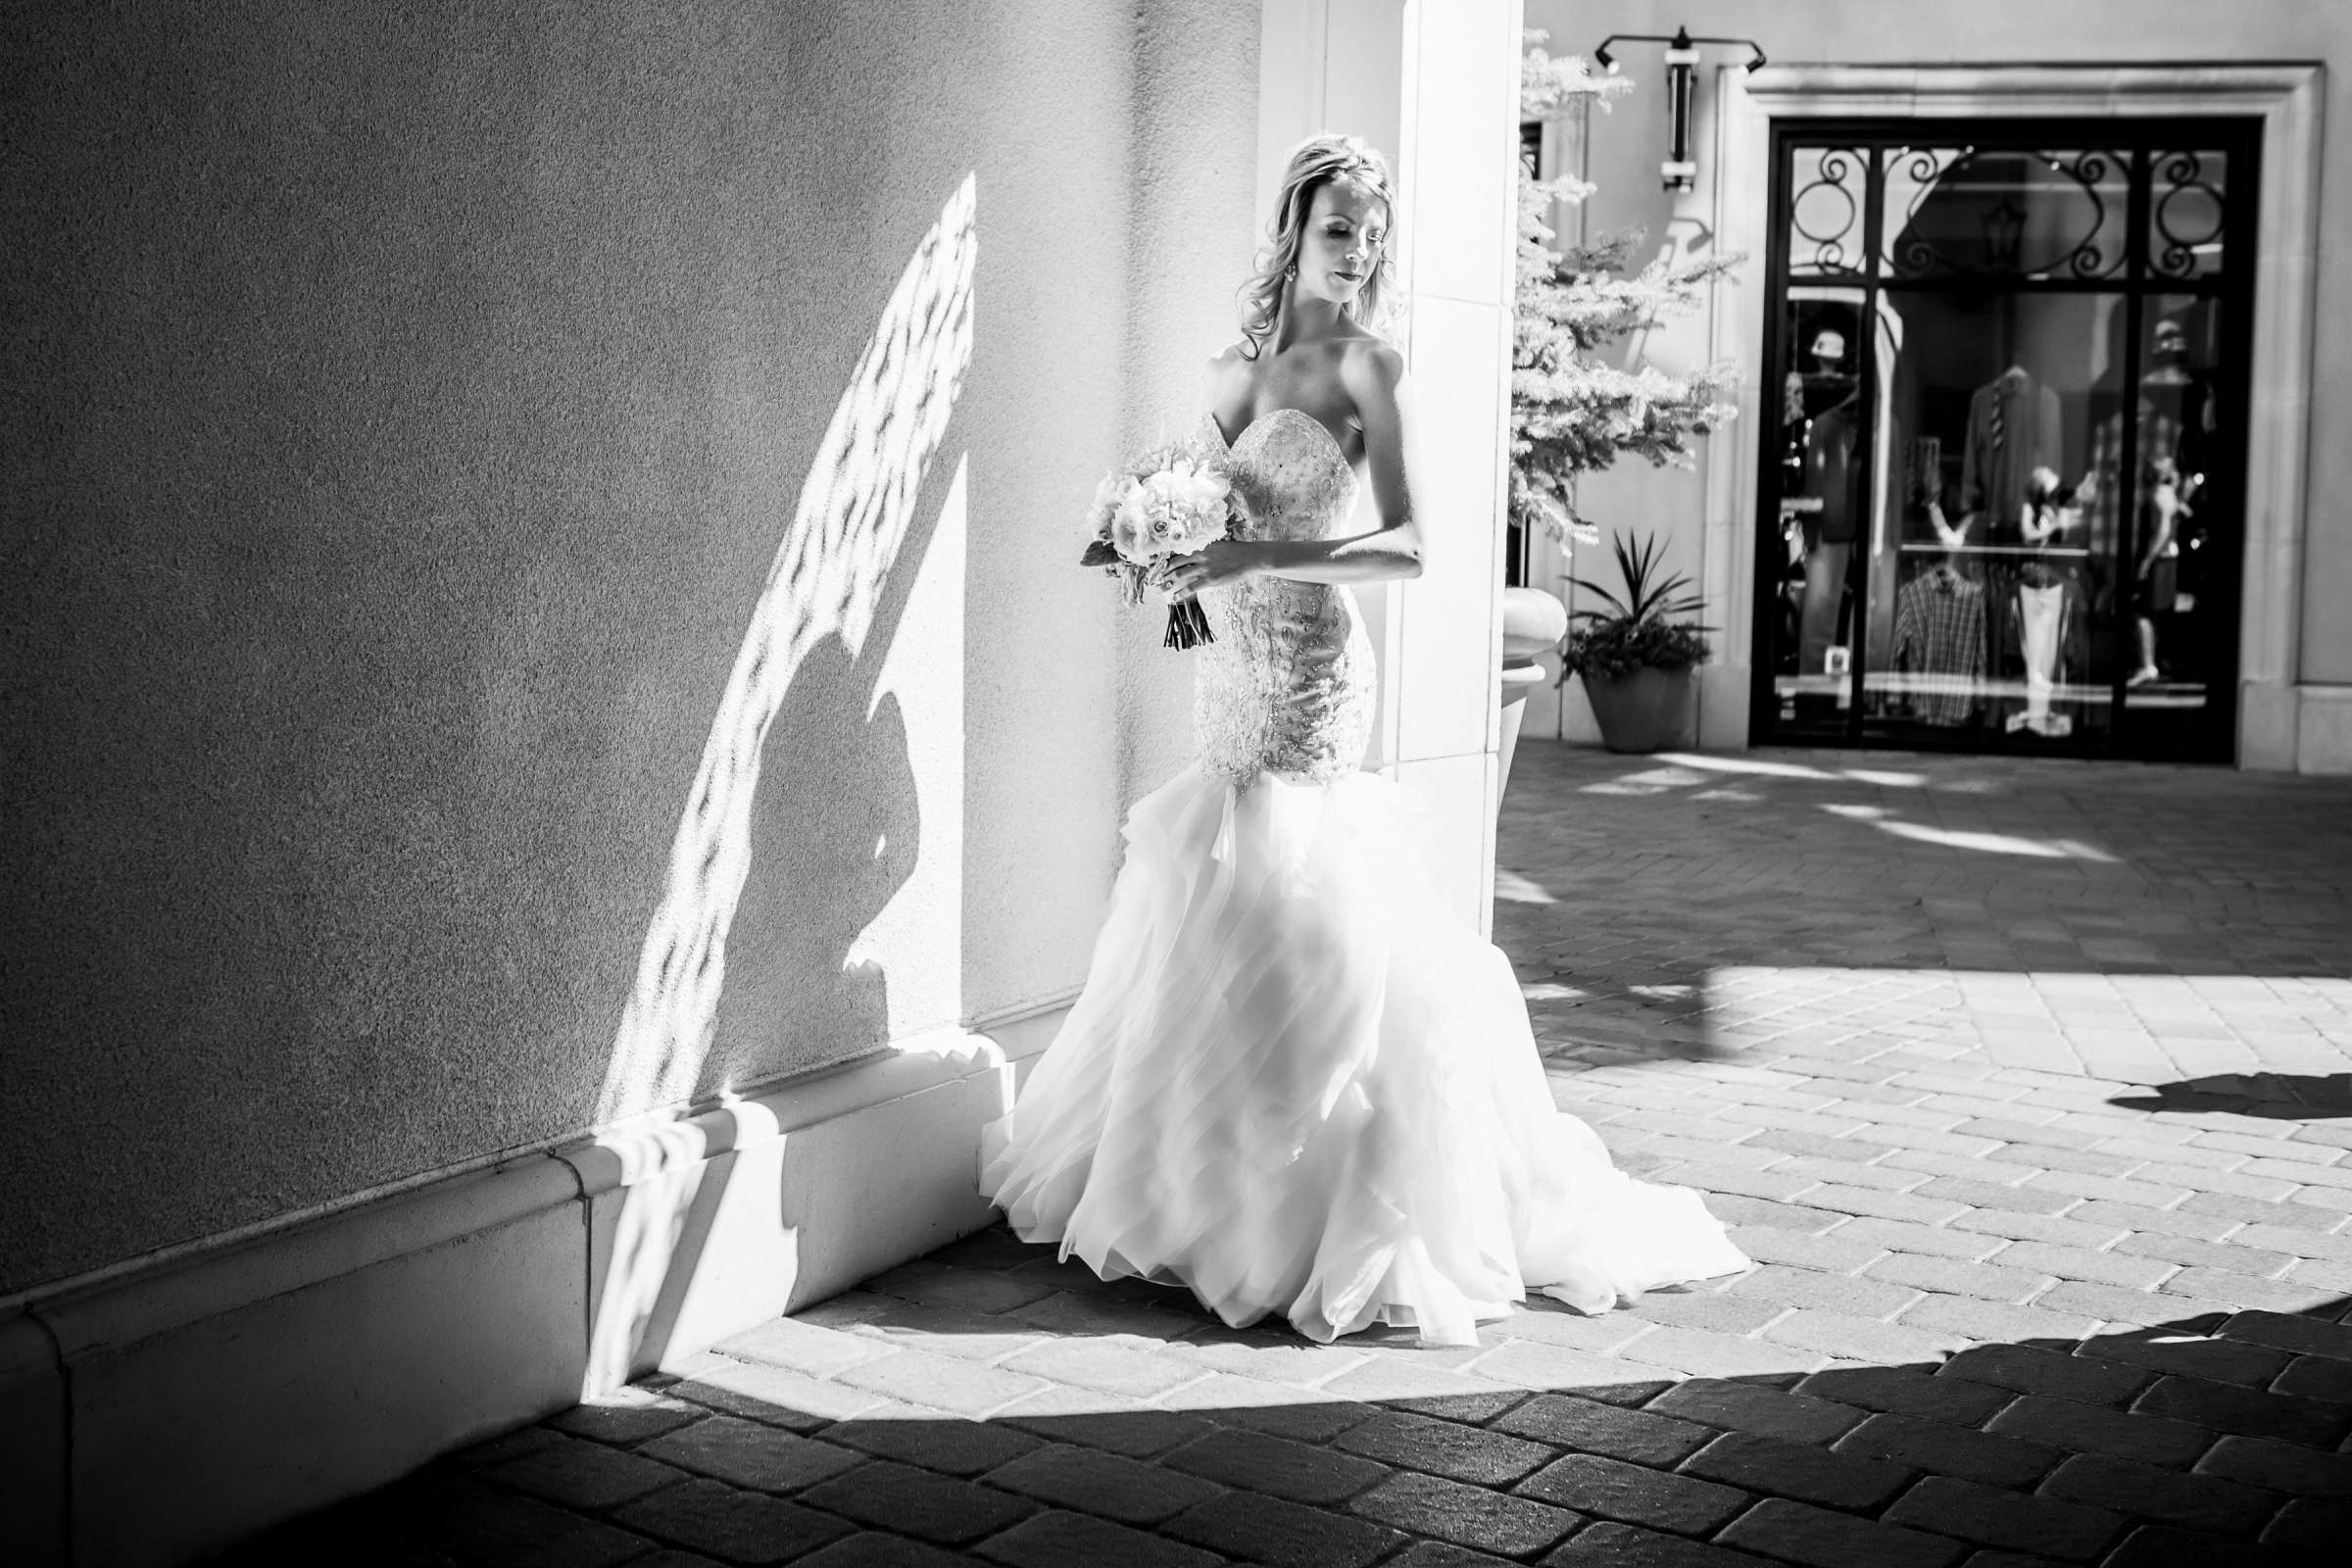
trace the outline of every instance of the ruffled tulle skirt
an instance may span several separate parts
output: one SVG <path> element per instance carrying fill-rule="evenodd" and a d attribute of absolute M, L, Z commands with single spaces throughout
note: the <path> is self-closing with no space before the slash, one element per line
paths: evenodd
<path fill-rule="evenodd" d="M 1127 853 L 1082 996 L 1006 1116 L 984 1133 L 981 1185 L 1019 1236 L 1081 1257 L 1101 1274 L 1181 1282 L 1232 1325 L 1278 1313 L 1318 1342 L 1379 1324 L 1417 1327 L 1425 1343 L 1464 1344 L 1532 1289 L 1592 1312 L 1658 1285 L 1735 1272 L 1747 1262 L 1692 1192 L 1639 1183 L 1616 1170 L 1591 1128 L 1554 1108 L 1515 978 L 1503 955 L 1442 906 L 1420 869 L 1416 808 L 1399 786 L 1368 772 L 1316 786 L 1265 775 L 1240 788 L 1191 768 L 1135 806 L 1126 824 Z"/>

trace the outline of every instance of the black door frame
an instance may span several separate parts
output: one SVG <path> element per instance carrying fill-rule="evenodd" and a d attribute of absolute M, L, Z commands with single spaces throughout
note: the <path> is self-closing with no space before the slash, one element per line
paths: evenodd
<path fill-rule="evenodd" d="M 2243 609 L 2244 534 L 2262 121 L 2252 117 L 2109 119 L 2049 117 L 1972 121 L 1874 118 L 1776 119 L 1771 122 L 1768 252 L 1756 488 L 1749 742 L 1753 746 L 1790 745 L 2132 758 L 2229 762 L 2234 760 L 2239 629 Z M 2217 368 L 2215 385 L 2226 422 L 2216 446 L 2227 465 L 2220 487 L 2238 511 L 2208 578 L 2229 587 L 2210 635 L 2227 659 L 2207 677 L 2205 700 L 2187 746 L 2164 744 L 2178 732 L 2135 730 L 2129 722 L 2121 643 L 2131 634 L 2131 617 L 2119 612 L 2110 617 L 2111 723 L 2071 744 L 1932 733 L 1872 734 L 1867 710 L 1868 637 L 1855 635 L 1843 724 L 1837 730 L 1782 727 L 1775 662 L 1783 543 L 1780 473 L 1787 429 L 1779 385 L 1787 351 L 1788 292 L 1791 284 L 1854 290 L 1862 295 L 1861 329 L 1874 334 L 1883 293 L 2089 293 L 2126 295 L 2124 387 L 2136 386 L 2142 361 L 2145 299 L 2155 295 L 2190 295 L 2218 301 L 2226 340 L 2248 348 Z M 1883 266 L 1885 155 L 1891 148 L 1952 147 L 2119 153 L 2132 159 L 2125 228 L 2127 255 L 2121 272 L 2084 279 L 2050 277 L 1893 278 Z M 2220 150 L 2228 159 L 2222 232 L 2226 268 L 2219 278 L 2180 278 L 2150 269 L 2150 191 L 2158 154 Z M 1793 154 L 1800 148 L 1846 151 L 1863 160 L 1860 265 L 1851 270 L 1793 276 L 1790 252 Z M 1876 454 L 1877 356 L 1868 337 L 1857 345 L 1861 417 L 1856 449 Z M 2130 560 L 2138 520 L 2138 464 L 2119 464 L 2119 558 Z M 1856 549 L 1847 562 L 1855 626 L 1870 625 L 1868 552 Z M 1867 516 L 1882 481 L 1874 461 L 1849 471 L 1855 516 Z M 2121 398 L 2123 451 L 2137 452 L 2137 398 Z"/>

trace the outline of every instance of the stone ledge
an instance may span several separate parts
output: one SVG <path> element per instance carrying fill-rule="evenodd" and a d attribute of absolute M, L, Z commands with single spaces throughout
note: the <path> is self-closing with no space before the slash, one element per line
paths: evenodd
<path fill-rule="evenodd" d="M 2303 684 L 2294 690 L 2297 699 L 2295 767 L 2299 772 L 2321 774 L 2352 774 L 2352 685 Z"/>
<path fill-rule="evenodd" d="M 42 1561 L 174 1561 L 392 1479 L 438 1453 L 567 1406 L 628 1368 L 691 1355 L 750 1323 L 808 1304 L 988 1222 L 975 1186 L 978 1127 L 1009 1104 L 1015 1072 L 1049 1045 L 1068 1003 L 1054 999 L 984 1031 L 948 1028 L 901 1042 L 889 1053 L 769 1087 L 690 1117 L 626 1123 L 590 1138 L 314 1216 L 37 1290 L 0 1319 L 0 1457 L 10 1476 L 0 1529 Z M 613 1244 L 668 1235 L 659 1255 Z"/>

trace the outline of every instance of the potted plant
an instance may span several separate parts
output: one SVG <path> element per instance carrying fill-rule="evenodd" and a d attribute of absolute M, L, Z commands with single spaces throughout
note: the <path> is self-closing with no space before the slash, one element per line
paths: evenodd
<path fill-rule="evenodd" d="M 1555 202 L 1580 202 L 1593 187 L 1572 176 L 1542 180 L 1521 164 L 1514 315 L 1509 518 L 1529 538 L 1540 528 L 1570 555 L 1575 542 L 1597 543 L 1598 532 L 1576 509 L 1576 481 L 1632 453 L 1658 466 L 1691 465 L 1694 440 L 1730 418 L 1734 367 L 1718 366 L 1688 373 L 1670 373 L 1641 357 L 1603 352 L 1703 303 L 1705 289 L 1743 261 L 1740 255 L 1658 261 L 1628 270 L 1642 236 L 1638 230 L 1554 249 L 1555 232 L 1544 220 Z M 1614 661 L 1619 647 L 1656 653 L 1656 668 L 1687 693 L 1690 666 L 1706 654 L 1696 631 L 1661 620 L 1697 608 L 1683 595 L 1689 580 L 1677 576 L 1660 604 L 1631 617 L 1622 642 L 1600 633 L 1612 612 L 1581 612 L 1586 627 L 1560 638 L 1567 621 L 1552 597 L 1533 588 L 1505 589 L 1505 704 L 1523 693 L 1527 649 L 1524 635 L 1549 625 L 1569 674 L 1569 645 L 1584 636 Z M 1633 87 L 1629 78 L 1593 74 L 1582 59 L 1546 57 L 1541 30 L 1529 30 L 1521 76 L 1522 122 L 1556 118 L 1581 103 L 1599 103 Z M 1642 549 L 1645 587 L 1660 552 L 1650 543 Z M 1624 689 L 1648 690 L 1653 683 L 1634 681 Z M 1516 733 L 1515 714 L 1506 714 L 1505 731 Z M 1628 578 L 1634 601 L 1645 597 Z M 1618 546 L 1621 566 L 1632 558 Z"/>
<path fill-rule="evenodd" d="M 1598 607 L 1571 612 L 1571 627 L 1562 643 L 1562 675 L 1581 674 L 1606 749 L 1619 753 L 1646 753 L 1688 740 L 1691 669 L 1707 658 L 1706 627 L 1683 618 L 1702 608 L 1686 572 L 1661 573 L 1662 546 L 1653 534 L 1632 543 L 1621 533 L 1610 540 L 1625 590 L 1623 597 L 1603 585 L 1576 576 L 1569 582 L 1600 603 Z"/>

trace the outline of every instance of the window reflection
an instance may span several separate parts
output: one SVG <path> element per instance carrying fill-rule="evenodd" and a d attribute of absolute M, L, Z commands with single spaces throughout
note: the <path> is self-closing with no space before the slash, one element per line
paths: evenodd
<path fill-rule="evenodd" d="M 2106 709 L 2096 651 L 2104 640 L 2082 480 L 2088 471 L 2089 367 L 2099 327 L 2113 295 L 1978 297 L 1888 291 L 1886 309 L 1906 326 L 1888 374 L 1888 427 L 1900 480 L 1872 568 L 1875 593 L 1867 689 L 1871 716 L 1950 730 L 1969 729 L 2061 741 L 2105 724 Z"/>
<path fill-rule="evenodd" d="M 2225 284 L 2228 175 L 2250 178 L 2250 151 L 2166 150 L 2164 132 L 2103 126 L 2072 148 L 2028 126 L 1987 129 L 1988 145 L 1921 144 L 1892 125 L 1831 145 L 1788 144 L 1782 192 L 1778 362 L 1759 581 L 1759 650 L 1774 700 L 1760 726 L 1770 733 L 2037 751 L 2151 750 L 2185 756 L 2226 733 L 2202 721 L 2232 684 L 2244 410 L 2227 326 L 2243 308 L 2242 284 Z"/>
<path fill-rule="evenodd" d="M 2125 648 L 2127 705 L 2151 710 L 2202 706 L 2215 673 L 2217 610 L 2228 586 L 2211 580 L 2217 541 L 2235 532 L 2235 507 L 2226 456 L 2218 447 L 2222 412 L 2217 377 L 2222 353 L 2218 302 L 2184 295 L 2152 296 L 2135 402 L 2135 460 L 2129 530 L 2121 526 L 2123 486 L 2110 483 L 2101 493 L 2102 511 L 2111 516 L 2123 605 L 2132 624 Z M 2124 448 L 2120 408 L 2101 425 L 2106 473 L 2116 474 Z"/>
<path fill-rule="evenodd" d="M 1774 596 L 1785 692 L 1805 699 L 1808 708 L 1843 708 L 1850 662 L 1854 544 L 1860 531 L 1859 468 L 1867 460 L 1858 369 L 1864 294 L 1852 289 L 1791 287 L 1785 335 L 1798 350 L 1783 380 L 1779 573 Z"/>
<path fill-rule="evenodd" d="M 1910 279 L 1975 274 L 2027 279 L 2099 280 L 2119 276 L 2126 267 L 2131 155 L 2106 149 L 2061 151 L 1930 147 L 1888 148 L 1886 153 L 1886 267 L 1890 273 Z"/>

